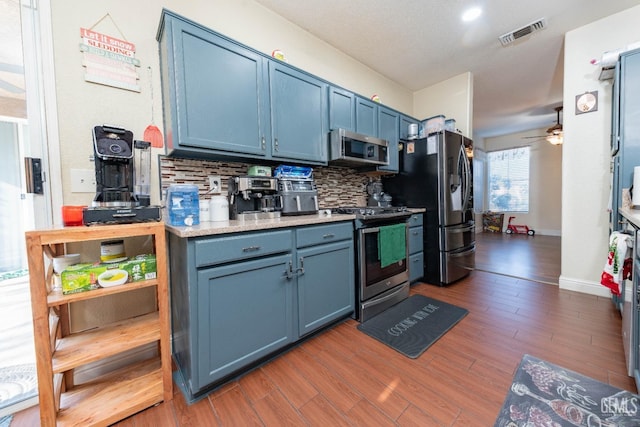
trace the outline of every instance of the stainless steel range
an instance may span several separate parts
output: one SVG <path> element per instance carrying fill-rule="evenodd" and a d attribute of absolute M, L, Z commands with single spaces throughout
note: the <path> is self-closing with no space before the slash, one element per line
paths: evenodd
<path fill-rule="evenodd" d="M 357 304 L 355 316 L 361 322 L 368 320 L 393 305 L 408 297 L 409 293 L 408 248 L 408 219 L 412 214 L 404 207 L 340 207 L 332 210 L 333 212 L 356 215 L 355 227 L 356 231 L 355 253 L 356 265 L 356 298 Z M 398 231 L 400 225 L 404 225 L 404 243 L 399 243 L 404 245 L 404 257 L 389 264 L 383 262 L 380 251 L 382 246 L 387 244 L 379 238 L 390 231 Z M 395 248 L 397 253 L 399 242 L 395 242 Z"/>

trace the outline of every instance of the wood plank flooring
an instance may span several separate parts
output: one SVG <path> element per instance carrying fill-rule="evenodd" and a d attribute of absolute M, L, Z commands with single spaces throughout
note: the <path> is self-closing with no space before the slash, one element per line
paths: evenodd
<path fill-rule="evenodd" d="M 514 234 L 484 232 L 476 234 L 476 269 L 545 283 L 558 284 L 561 271 L 561 237 L 555 236 Z"/>
<path fill-rule="evenodd" d="M 511 383 L 512 377 L 523 355 L 529 354 L 626 390 L 636 392 L 634 380 L 626 375 L 621 335 L 621 320 L 610 299 L 563 290 L 556 286 L 477 270 L 469 277 L 447 287 L 438 287 L 422 283 L 414 284 L 411 291 L 467 308 L 469 314 L 417 359 L 410 359 L 358 331 L 354 320 L 348 319 L 245 375 L 226 384 L 192 405 L 187 405 L 177 386 L 173 401 L 155 406 L 118 423 L 119 427 L 142 426 L 488 426 L 493 424 Z M 11 427 L 38 425 L 37 407 L 16 414 Z"/>

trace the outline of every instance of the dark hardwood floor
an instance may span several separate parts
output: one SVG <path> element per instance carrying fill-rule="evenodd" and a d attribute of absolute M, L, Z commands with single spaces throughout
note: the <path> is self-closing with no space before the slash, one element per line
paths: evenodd
<path fill-rule="evenodd" d="M 513 234 L 484 232 L 476 234 L 476 269 L 545 283 L 558 284 L 561 271 L 561 237 L 556 236 Z"/>
<path fill-rule="evenodd" d="M 560 289 L 553 285 L 476 270 L 469 277 L 447 287 L 438 287 L 422 283 L 414 284 L 411 291 L 467 308 L 469 314 L 417 359 L 410 359 L 358 331 L 354 320 L 348 319 L 245 375 L 224 385 L 190 407 L 176 388 L 173 401 L 163 403 L 120 422 L 117 426 L 371 426 L 489 426 L 493 424 L 511 383 L 512 377 L 523 355 L 529 354 L 620 388 L 636 392 L 634 380 L 626 375 L 621 333 L 621 318 L 609 299 Z M 16 414 L 11 427 L 38 425 L 37 407 Z M 526 262 L 526 253 L 513 257 L 518 240 L 512 238 L 503 254 L 491 254 L 497 261 L 519 259 L 521 266 Z M 540 273 L 543 278 L 552 278 L 559 274 L 555 271 Z M 536 236 L 528 241 L 542 244 L 547 240 Z"/>

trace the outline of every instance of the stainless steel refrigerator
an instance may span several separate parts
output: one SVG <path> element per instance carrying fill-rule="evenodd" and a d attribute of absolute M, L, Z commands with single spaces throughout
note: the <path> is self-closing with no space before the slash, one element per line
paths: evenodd
<path fill-rule="evenodd" d="M 425 208 L 424 225 L 424 281 L 436 285 L 448 285 L 468 275 L 475 266 L 475 227 L 473 219 L 472 165 L 468 154 L 472 148 L 471 140 L 455 132 L 441 131 L 425 138 L 412 141 L 403 141 L 403 148 L 400 157 L 400 169 L 398 174 L 388 177 L 382 177 L 383 190 L 392 196 L 394 205 L 402 205 L 412 208 Z"/>

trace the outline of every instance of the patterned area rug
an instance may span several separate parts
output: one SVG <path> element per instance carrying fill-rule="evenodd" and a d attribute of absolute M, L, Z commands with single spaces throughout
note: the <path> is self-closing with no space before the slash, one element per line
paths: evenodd
<path fill-rule="evenodd" d="M 5 367 L 0 368 L 0 409 L 30 398 L 37 394 L 37 378 L 35 364 L 24 364 Z"/>
<path fill-rule="evenodd" d="M 623 427 L 640 426 L 640 396 L 617 388 L 525 354 L 517 370 L 509 393 L 506 398 L 494 427 L 527 427 L 534 426 L 555 427 L 574 426 Z"/>

